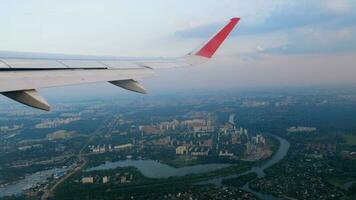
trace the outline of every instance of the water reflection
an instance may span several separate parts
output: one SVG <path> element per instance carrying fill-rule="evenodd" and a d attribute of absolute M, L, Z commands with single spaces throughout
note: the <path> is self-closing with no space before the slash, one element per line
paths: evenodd
<path fill-rule="evenodd" d="M 249 170 L 243 173 L 239 174 L 222 177 L 211 179 L 210 180 L 199 183 L 200 184 L 214 184 L 220 186 L 222 186 L 222 181 L 223 179 L 234 178 L 253 172 L 257 174 L 258 178 L 262 178 L 266 175 L 264 171 L 264 170 L 280 161 L 287 155 L 290 145 L 290 143 L 286 140 L 280 137 L 273 135 L 269 135 L 279 140 L 280 144 L 280 145 L 276 153 L 269 159 L 260 165 L 255 166 L 253 167 Z M 247 183 L 243 188 L 245 191 L 253 193 L 261 199 L 268 200 L 278 200 L 280 199 L 273 196 L 264 194 L 254 191 L 249 187 L 249 183 Z"/>
<path fill-rule="evenodd" d="M 166 178 L 176 176 L 184 176 L 190 174 L 196 174 L 210 172 L 230 166 L 232 164 L 208 164 L 177 168 L 172 167 L 154 160 L 126 160 L 124 161 L 110 162 L 88 169 L 87 171 L 101 170 L 114 169 L 118 167 L 126 167 L 131 166 L 135 167 L 145 176 L 151 178 Z M 16 183 L 0 187 L 0 197 L 11 195 L 19 195 L 25 190 L 33 187 L 39 184 L 46 182 L 47 178 L 51 177 L 53 174 L 65 171 L 65 169 L 58 169 L 56 168 L 35 173 L 27 176 L 22 180 Z M 264 170 L 283 159 L 287 154 L 290 145 L 289 142 L 277 136 L 272 136 L 279 140 L 280 144 L 279 148 L 272 158 L 258 166 L 254 166 L 248 171 L 244 173 L 225 177 L 212 179 L 203 183 L 213 183 L 217 185 L 221 185 L 222 179 L 237 177 L 247 173 L 253 172 L 257 173 L 259 178 L 261 178 L 265 176 Z M 252 193 L 253 193 L 262 199 L 278 199 L 271 196 L 262 194 L 251 190 L 247 184 L 242 188 Z"/>
<path fill-rule="evenodd" d="M 356 184 L 356 181 L 352 181 L 345 183 L 343 186 L 343 187 L 345 190 L 349 190 L 353 185 L 354 184 Z"/>
<path fill-rule="evenodd" d="M 109 162 L 105 162 L 107 163 L 88 169 L 87 171 L 101 170 L 114 169 L 118 167 L 125 167 L 132 166 L 136 168 L 145 176 L 151 178 L 166 178 L 176 176 L 185 176 L 183 175 L 202 173 L 213 171 L 230 166 L 230 164 L 212 164 L 196 165 L 187 167 L 175 168 L 159 162 L 154 160 L 124 160 L 126 161 Z"/>
<path fill-rule="evenodd" d="M 23 179 L 19 181 L 18 182 L 3 186 L 0 186 L 0 197 L 8 196 L 13 195 L 18 195 L 22 194 L 23 191 L 31 188 L 35 186 L 46 182 L 48 178 L 52 176 L 53 174 L 62 172 L 65 170 L 63 169 L 53 168 L 55 169 L 51 169 L 38 172 L 34 173 L 35 174 L 28 175 Z"/>

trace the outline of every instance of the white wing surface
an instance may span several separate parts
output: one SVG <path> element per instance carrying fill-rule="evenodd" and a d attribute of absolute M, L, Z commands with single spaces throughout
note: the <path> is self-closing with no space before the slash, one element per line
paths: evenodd
<path fill-rule="evenodd" d="M 50 107 L 44 98 L 39 95 L 36 89 L 41 88 L 98 82 L 109 82 L 122 88 L 141 93 L 146 93 L 145 88 L 136 81 L 143 78 L 154 76 L 154 69 L 159 68 L 165 68 L 189 66 L 200 64 L 210 59 L 239 21 L 239 18 L 234 18 L 208 41 L 203 44 L 201 48 L 182 57 L 176 58 L 129 58 L 93 56 L 80 56 L 53 54 L 25 53 L 9 52 L 0 52 L 0 93 L 18 102 L 43 110 L 50 110 Z"/>

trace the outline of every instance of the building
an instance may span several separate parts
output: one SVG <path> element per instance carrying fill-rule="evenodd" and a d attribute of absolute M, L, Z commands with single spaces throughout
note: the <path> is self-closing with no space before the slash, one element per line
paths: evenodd
<path fill-rule="evenodd" d="M 199 141 L 199 146 L 202 147 L 207 147 L 212 148 L 213 144 L 213 140 L 211 139 L 206 139 L 208 140 Z"/>
<path fill-rule="evenodd" d="M 202 148 L 194 147 L 196 148 L 191 148 L 191 155 L 194 156 L 208 156 L 209 154 L 209 149 L 207 148 Z"/>
<path fill-rule="evenodd" d="M 247 155 L 252 154 L 257 151 L 257 146 L 251 142 L 247 142 L 246 145 L 246 153 Z"/>
<path fill-rule="evenodd" d="M 127 181 L 127 180 L 126 176 L 121 176 L 120 182 L 122 183 L 126 183 Z"/>
<path fill-rule="evenodd" d="M 175 130 L 176 128 L 179 124 L 180 123 L 176 120 L 174 120 L 170 122 L 161 122 L 159 125 L 160 129 L 163 130 Z"/>
<path fill-rule="evenodd" d="M 53 179 L 57 179 L 65 175 L 65 173 L 66 172 L 63 171 L 55 173 L 53 177 L 55 178 Z"/>
<path fill-rule="evenodd" d="M 233 133 L 231 137 L 231 144 L 236 144 L 241 143 L 239 139 L 240 139 L 240 138 L 239 134 Z"/>
<path fill-rule="evenodd" d="M 108 176 L 104 176 L 102 179 L 103 184 L 104 184 L 108 183 L 109 179 Z"/>
<path fill-rule="evenodd" d="M 83 177 L 82 179 L 82 183 L 85 184 L 90 184 L 94 183 L 94 178 L 92 177 Z"/>
<path fill-rule="evenodd" d="M 235 155 L 233 153 L 229 153 L 228 150 L 223 150 L 225 151 L 220 151 L 219 153 L 219 157 L 231 157 Z"/>
<path fill-rule="evenodd" d="M 181 124 L 185 126 L 191 127 L 196 126 L 202 126 L 206 125 L 206 121 L 203 119 L 192 119 L 190 120 L 181 121 L 183 122 Z"/>
<path fill-rule="evenodd" d="M 102 148 L 100 145 L 95 146 L 97 147 L 93 146 L 89 146 L 90 149 L 91 147 L 92 152 L 95 153 L 105 153 L 106 152 L 106 148 L 105 144 Z"/>
<path fill-rule="evenodd" d="M 212 126 L 202 125 L 204 126 L 193 126 L 192 128 L 194 133 L 201 133 L 208 132 L 212 132 L 214 131 L 214 127 Z"/>
<path fill-rule="evenodd" d="M 294 133 L 305 132 L 313 132 L 317 130 L 315 127 L 308 127 L 298 126 L 294 126 L 289 128 L 286 130 L 290 133 Z"/>
<path fill-rule="evenodd" d="M 256 136 L 251 138 L 252 142 L 255 144 L 261 144 L 265 145 L 266 143 L 266 139 L 260 134 L 256 135 Z"/>
<path fill-rule="evenodd" d="M 170 144 L 171 140 L 171 139 L 168 135 L 168 137 L 161 138 L 153 141 L 154 146 L 155 145 L 162 146 L 166 146 Z"/>
<path fill-rule="evenodd" d="M 148 126 L 139 127 L 139 129 L 141 129 L 143 133 L 143 134 L 148 135 L 155 135 L 162 134 L 163 132 L 159 127 L 152 125 L 146 125 Z"/>
<path fill-rule="evenodd" d="M 71 131 L 59 130 L 60 131 L 56 131 L 52 133 L 46 135 L 46 137 L 48 140 L 52 140 L 67 139 L 73 137 L 75 135 L 75 131 Z"/>
<path fill-rule="evenodd" d="M 133 145 L 129 143 L 128 144 L 118 145 L 114 146 L 114 149 L 117 150 L 121 150 L 131 148 Z"/>
<path fill-rule="evenodd" d="M 178 146 L 176 149 L 176 155 L 184 155 L 188 153 L 188 150 L 186 146 Z"/>

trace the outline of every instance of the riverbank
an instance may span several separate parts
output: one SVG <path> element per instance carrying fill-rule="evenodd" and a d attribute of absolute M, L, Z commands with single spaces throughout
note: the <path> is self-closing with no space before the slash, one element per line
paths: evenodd
<path fill-rule="evenodd" d="M 262 178 L 266 176 L 264 170 L 281 161 L 287 154 L 290 147 L 290 143 L 286 140 L 278 136 L 274 135 L 270 135 L 278 140 L 280 145 L 278 149 L 274 155 L 269 159 L 259 164 L 254 166 L 249 170 L 243 173 L 221 177 L 210 179 L 206 181 L 201 182 L 198 184 L 213 184 L 218 186 L 222 186 L 224 184 L 222 183 L 224 179 L 235 179 L 247 174 L 253 173 L 257 174 L 257 178 Z M 249 185 L 254 179 L 250 179 L 250 181 L 248 182 L 242 187 L 241 188 L 246 191 L 252 193 L 261 199 L 268 200 L 277 200 L 280 199 L 273 196 L 264 194 L 253 190 L 249 187 Z"/>
<path fill-rule="evenodd" d="M 72 194 L 80 192 L 83 195 L 93 196 L 98 195 L 105 190 L 105 194 L 113 196 L 118 195 L 142 195 L 148 192 L 164 190 L 170 191 L 175 186 L 174 190 L 183 191 L 193 187 L 205 187 L 206 184 L 213 184 L 223 186 L 221 180 L 233 177 L 238 177 L 245 174 L 252 173 L 259 177 L 265 176 L 264 169 L 280 161 L 287 154 L 289 147 L 289 143 L 285 140 L 276 136 L 273 136 L 280 142 L 280 146 L 274 155 L 270 158 L 261 163 L 243 162 L 237 165 L 215 164 L 208 164 L 192 166 L 181 168 L 176 168 L 154 160 L 128 160 L 112 162 L 108 162 L 98 166 L 89 168 L 77 174 L 60 187 L 58 189 L 55 194 L 56 197 L 65 198 L 68 193 Z M 246 183 L 243 187 L 235 187 L 253 194 L 264 199 L 274 199 L 272 198 L 265 198 L 269 196 L 252 191 Z M 95 177 L 93 184 L 82 184 L 80 180 L 84 177 Z M 109 177 L 111 181 L 106 184 L 102 184 L 102 177 Z M 122 176 L 130 177 L 128 182 L 121 182 Z M 94 190 L 89 188 L 96 188 Z"/>

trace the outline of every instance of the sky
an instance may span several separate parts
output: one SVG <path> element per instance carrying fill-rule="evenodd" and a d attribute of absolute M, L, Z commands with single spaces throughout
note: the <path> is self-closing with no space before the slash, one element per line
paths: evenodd
<path fill-rule="evenodd" d="M 238 16 L 241 20 L 236 29 L 209 63 L 191 68 L 158 70 L 159 77 L 142 80 L 147 89 L 154 92 L 160 91 L 222 89 L 236 90 L 247 88 L 280 87 L 347 84 L 356 85 L 356 11 L 356 1 L 352 0 L 243 0 L 196 0 L 192 1 L 180 0 L 103 0 L 99 1 L 89 0 L 0 0 L 1 7 L 0 18 L 0 50 L 9 51 L 41 52 L 92 55 L 132 56 L 137 57 L 171 57 L 184 55 L 194 49 L 213 34 L 231 18 Z M 48 95 L 66 94 L 82 95 L 118 92 L 119 89 L 108 84 L 88 84 L 90 85 L 43 90 Z"/>

